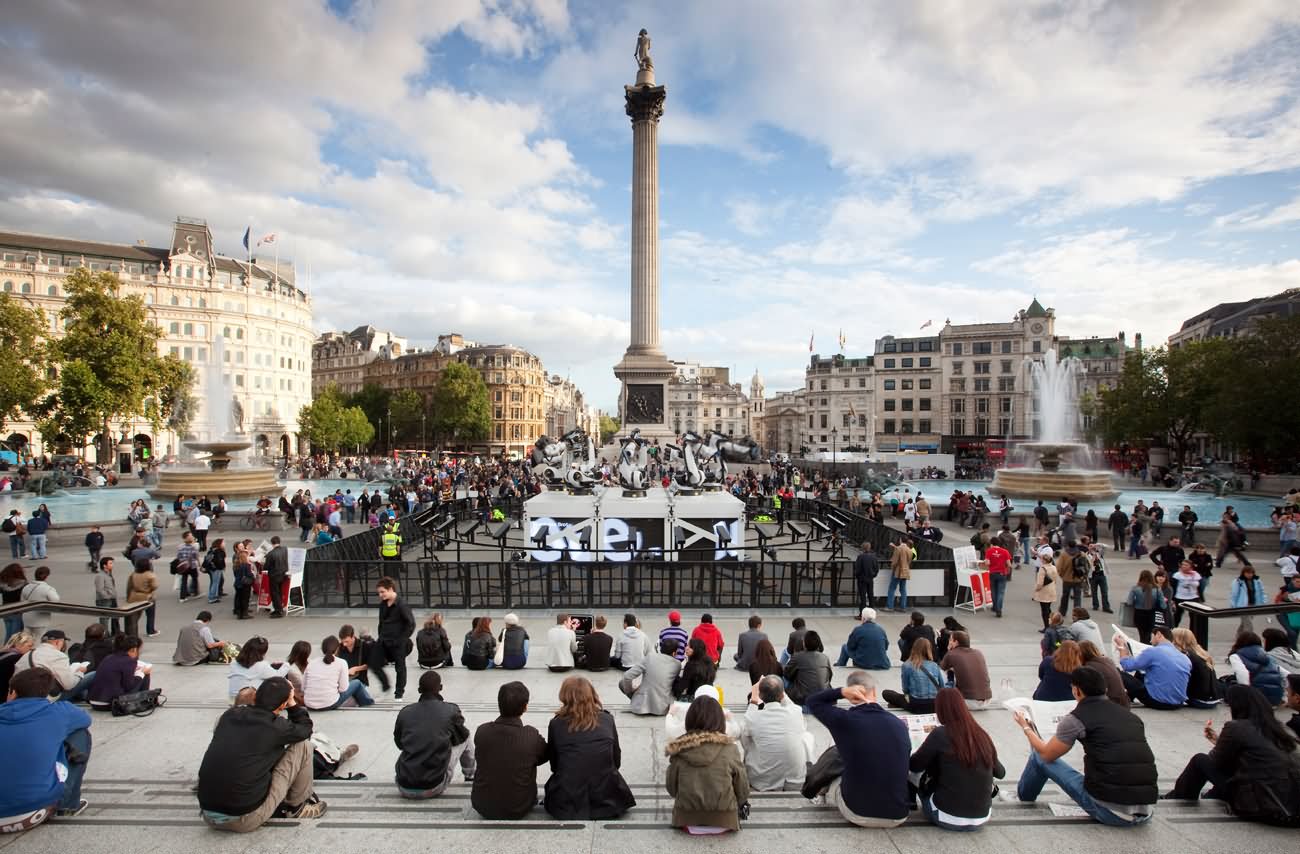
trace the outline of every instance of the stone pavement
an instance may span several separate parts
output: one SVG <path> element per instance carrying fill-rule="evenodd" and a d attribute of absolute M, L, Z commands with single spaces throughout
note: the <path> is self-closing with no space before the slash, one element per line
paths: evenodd
<path fill-rule="evenodd" d="M 84 794 L 92 806 L 83 816 L 50 824 L 22 836 L 0 836 L 0 849 L 15 852 L 99 852 L 148 849 L 191 852 L 341 850 L 425 851 L 433 847 L 487 851 L 661 851 L 672 845 L 699 846 L 701 850 L 771 852 L 809 846 L 825 851 L 927 851 L 954 843 L 954 836 L 927 826 L 917 813 L 904 827 L 885 832 L 845 826 L 834 811 L 813 805 L 794 794 L 755 795 L 752 817 L 741 834 L 688 840 L 667 826 L 672 805 L 664 790 L 663 720 L 631 716 L 617 687 L 617 672 L 590 675 L 617 722 L 623 751 L 623 772 L 637 796 L 639 806 L 618 822 L 555 822 L 539 809 L 523 824 L 483 822 L 468 806 L 468 786 L 456 785 L 443 798 L 416 805 L 398 798 L 390 780 L 397 752 L 390 734 L 398 705 L 386 699 L 373 707 L 315 714 L 316 726 L 340 744 L 358 743 L 361 753 L 341 771 L 365 772 L 365 782 L 321 782 L 318 789 L 331 808 L 322 821 L 275 823 L 252 835 L 233 838 L 202 826 L 190 790 L 214 722 L 226 706 L 225 667 L 176 668 L 168 664 L 178 629 L 207 604 L 204 597 L 180 605 L 168 590 L 159 597 L 159 638 L 147 640 L 142 658 L 156 663 L 155 684 L 167 693 L 168 705 L 149 719 L 95 717 L 93 753 Z M 1048 850 L 1112 852 L 1117 844 L 1142 849 L 1193 852 L 1294 850 L 1295 833 L 1235 822 L 1213 803 L 1196 806 L 1161 804 L 1154 822 L 1138 830 L 1111 830 L 1081 819 L 1054 817 L 1045 802 L 1065 799 L 1050 785 L 1036 808 L 1001 802 L 985 830 L 959 838 L 970 852 Z M 1038 608 L 1028 600 L 1030 576 L 1019 572 L 1008 587 L 1007 617 L 998 621 L 988 613 L 958 615 L 989 660 L 996 698 L 1031 694 L 1036 683 Z M 461 704 L 471 728 L 496 717 L 495 693 L 502 682 L 522 678 L 534 693 L 527 721 L 545 732 L 563 676 L 536 666 L 520 671 L 469 672 L 459 667 L 443 671 L 445 699 Z M 215 634 L 239 642 L 256 633 L 269 637 L 273 658 L 283 658 L 293 640 L 306 639 L 314 645 L 344 622 L 374 628 L 374 612 L 314 612 L 281 620 L 233 621 L 225 602 L 213 609 Z M 1139 711 L 1158 760 L 1162 790 L 1168 790 L 1190 755 L 1207 748 L 1200 733 L 1206 719 L 1226 720 L 1226 711 Z M 1010 793 L 1028 752 L 1024 739 L 1005 710 L 977 713 L 993 737 L 1010 775 L 1002 790 Z M 68 601 L 91 601 L 92 582 L 79 548 L 59 547 L 52 556 L 53 583 Z M 824 610 L 802 614 L 836 649 L 853 625 L 850 614 Z M 748 677 L 727 666 L 718 678 L 731 710 L 743 710 Z M 540 661 L 552 614 L 521 612 L 522 624 L 533 634 L 532 659 Z M 792 612 L 769 612 L 764 628 L 779 646 L 784 642 Z M 719 624 L 730 643 L 744 628 L 747 612 L 719 612 Z M 470 614 L 451 614 L 447 629 L 455 639 L 467 632 Z M 663 613 L 641 613 L 642 624 L 652 633 L 666 624 Z M 887 614 L 880 620 L 892 638 L 901 627 L 906 615 Z M 1211 602 L 1224 604 L 1228 574 L 1211 585 Z M 1122 598 L 1129 561 L 1119 560 L 1115 600 Z M 830 743 L 826 732 L 810 718 L 819 751 Z M 929 608 L 928 621 L 936 627 L 951 610 Z M 79 637 L 81 621 L 64 617 L 59 624 Z M 1219 637 L 1210 650 L 1221 659 L 1227 650 L 1227 638 Z M 884 676 L 881 687 L 898 688 L 898 671 Z M 411 661 L 409 696 L 421 671 Z M 698 611 L 684 614 L 688 629 L 698 621 Z M 848 669 L 838 669 L 835 684 L 842 684 Z M 1082 752 L 1077 749 L 1067 758 L 1078 765 Z"/>

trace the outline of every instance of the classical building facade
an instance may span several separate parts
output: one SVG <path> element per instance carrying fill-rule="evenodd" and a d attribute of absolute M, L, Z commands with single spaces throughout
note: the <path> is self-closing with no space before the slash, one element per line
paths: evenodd
<path fill-rule="evenodd" d="M 967 454 L 983 457 L 991 440 L 1023 440 L 1035 435 L 1037 421 L 1029 365 L 1055 346 L 1055 312 L 1034 299 L 1028 308 L 1018 311 L 1010 322 L 955 325 L 947 320 L 939 335 L 942 372 L 942 450 L 960 457 Z"/>
<path fill-rule="evenodd" d="M 545 378 L 543 389 L 544 434 L 550 437 L 559 437 L 572 430 L 579 429 L 593 437 L 593 441 L 599 442 L 599 423 L 596 410 L 588 405 L 582 392 L 572 381 L 553 373 Z"/>
<path fill-rule="evenodd" d="M 192 365 L 200 382 L 194 393 L 200 404 L 225 396 L 225 390 L 205 388 L 202 378 L 215 373 L 208 369 L 220 351 L 222 376 L 242 416 L 242 428 L 259 455 L 270 456 L 300 452 L 297 414 L 312 398 L 312 305 L 310 297 L 296 285 L 292 263 L 230 257 L 217 252 L 205 220 L 177 216 L 169 246 L 107 243 L 20 233 L 0 233 L 0 287 L 28 305 L 44 309 L 53 337 L 63 333 L 64 278 L 78 267 L 117 273 L 122 283 L 122 294 L 141 296 L 154 323 L 161 329 L 160 352 L 173 354 Z M 66 437 L 43 437 L 29 419 L 9 423 L 6 434 L 11 445 L 27 444 L 35 455 L 69 451 L 96 459 L 95 440 L 79 449 Z M 179 438 L 169 430 L 156 431 L 147 421 L 138 420 L 126 426 L 137 457 L 173 454 L 179 450 Z M 199 438 L 214 438 L 199 427 L 192 432 Z"/>
<path fill-rule="evenodd" d="M 874 361 L 876 394 L 871 429 L 874 440 L 873 450 L 892 452 L 906 450 L 937 451 L 940 447 L 942 428 L 940 417 L 942 394 L 942 378 L 940 352 L 940 340 L 937 336 L 906 338 L 887 336 L 876 341 Z"/>
<path fill-rule="evenodd" d="M 805 421 L 801 445 L 806 446 L 810 452 L 862 449 L 870 447 L 875 395 L 873 357 L 848 357 L 838 354 L 830 357 L 812 356 L 805 371 L 804 404 Z"/>
<path fill-rule="evenodd" d="M 731 436 L 742 437 L 750 434 L 750 400 L 744 393 L 740 384 L 730 382 L 730 368 L 702 365 L 696 362 L 673 362 L 675 374 L 668 384 L 668 422 L 677 436 L 687 431 L 704 432 L 712 430 Z"/>
<path fill-rule="evenodd" d="M 1217 337 L 1233 337 L 1250 333 L 1255 323 L 1262 319 L 1273 317 L 1289 317 L 1300 311 L 1300 288 L 1293 288 L 1271 296 L 1236 302 L 1221 303 L 1185 321 L 1177 332 L 1168 338 L 1169 347 L 1178 347 L 1187 342 Z"/>
<path fill-rule="evenodd" d="M 371 326 L 360 326 L 350 332 L 327 332 L 317 338 L 312 349 L 312 394 L 318 394 L 333 385 L 343 394 L 353 394 L 360 391 L 365 383 L 366 367 L 376 359 L 392 359 L 404 354 L 408 349 L 406 340 L 389 332 L 377 330 Z"/>
<path fill-rule="evenodd" d="M 776 454 L 797 455 L 807 436 L 805 408 L 806 404 L 806 389 L 782 392 L 762 401 L 762 412 L 752 425 L 752 434 L 765 453 Z"/>

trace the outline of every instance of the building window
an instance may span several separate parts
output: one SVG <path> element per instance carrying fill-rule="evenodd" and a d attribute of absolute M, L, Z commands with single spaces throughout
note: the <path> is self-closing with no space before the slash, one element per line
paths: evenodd
<path fill-rule="evenodd" d="M 963 370 L 964 362 L 952 362 L 952 373 L 955 375 L 959 375 L 963 374 Z"/>
<path fill-rule="evenodd" d="M 925 434 L 932 432 L 931 427 L 931 420 L 927 419 L 920 419 L 918 422 L 918 432 Z"/>
<path fill-rule="evenodd" d="M 923 368 L 927 368 L 932 366 L 932 357 L 919 357 L 919 367 Z"/>
<path fill-rule="evenodd" d="M 891 391 L 896 389 L 896 381 L 891 379 L 889 380 L 884 380 L 884 390 Z"/>
<path fill-rule="evenodd" d="M 901 430 L 902 434 L 913 434 L 913 419 L 903 419 L 901 422 Z"/>
<path fill-rule="evenodd" d="M 913 358 L 908 357 L 901 360 L 901 366 L 904 368 L 912 368 L 914 362 Z"/>
<path fill-rule="evenodd" d="M 1032 353 L 1041 353 L 1042 349 L 1042 342 L 1037 340 L 1032 343 Z"/>
<path fill-rule="evenodd" d="M 892 399 L 886 399 L 884 402 L 884 410 L 888 412 L 895 411 L 896 407 L 896 401 Z"/>
<path fill-rule="evenodd" d="M 976 410 L 977 414 L 984 414 L 989 412 L 989 398 L 976 398 Z"/>
<path fill-rule="evenodd" d="M 47 295 L 53 297 L 58 297 L 59 293 L 57 286 L 52 285 L 47 288 Z"/>
<path fill-rule="evenodd" d="M 913 411 L 913 407 L 914 403 L 913 399 L 909 398 L 901 399 L 901 405 L 902 411 Z"/>
<path fill-rule="evenodd" d="M 193 347 L 184 347 L 182 351 L 182 358 L 187 362 L 193 361 Z"/>
<path fill-rule="evenodd" d="M 1006 354 L 1010 354 L 1012 351 L 1012 342 L 1009 340 L 1005 340 L 1001 342 L 1001 353 Z"/>
<path fill-rule="evenodd" d="M 820 413 L 820 427 L 825 430 L 828 426 L 828 415 L 825 413 Z"/>
<path fill-rule="evenodd" d="M 959 436 L 965 435 L 965 422 L 963 418 L 953 418 L 950 422 L 950 434 Z"/>
<path fill-rule="evenodd" d="M 987 436 L 989 429 L 989 422 L 987 418 L 976 419 L 976 436 Z"/>
<path fill-rule="evenodd" d="M 999 411 L 1003 413 L 1010 413 L 1012 410 L 1012 400 L 1008 397 L 1003 397 L 999 399 Z"/>
<path fill-rule="evenodd" d="M 931 389 L 931 379 L 927 378 L 923 378 L 918 381 L 918 388 L 922 390 L 927 390 Z"/>
<path fill-rule="evenodd" d="M 909 379 L 902 379 L 901 382 L 901 390 L 912 390 L 913 386 L 913 380 Z"/>
<path fill-rule="evenodd" d="M 896 360 L 891 358 L 884 359 L 884 368 L 890 369 L 895 368 Z"/>
<path fill-rule="evenodd" d="M 1003 377 L 999 379 L 998 385 L 999 391 L 1006 392 L 1013 392 L 1015 389 L 1015 379 L 1012 377 Z"/>
<path fill-rule="evenodd" d="M 1001 418 L 999 424 L 999 433 L 1002 435 L 1007 435 L 1011 433 L 1011 418 Z"/>
<path fill-rule="evenodd" d="M 169 334 L 174 335 L 179 335 L 180 331 L 180 326 L 179 322 L 171 322 L 169 325 Z"/>
<path fill-rule="evenodd" d="M 896 434 L 896 423 L 894 419 L 884 419 L 884 433 L 889 435 Z"/>
<path fill-rule="evenodd" d="M 1011 360 L 1001 360 L 1000 369 L 1001 367 L 1001 373 L 1006 374 L 1010 374 L 1012 371 L 1012 364 Z"/>
<path fill-rule="evenodd" d="M 977 355 L 992 354 L 992 342 L 976 342 L 973 346 L 973 353 Z"/>
<path fill-rule="evenodd" d="M 951 402 L 951 411 L 955 414 L 960 413 L 964 413 L 965 409 L 964 403 L 965 403 L 964 399 L 957 398 Z"/>
<path fill-rule="evenodd" d="M 850 416 L 847 412 L 842 415 L 842 422 L 841 426 L 846 428 L 850 427 Z"/>
<path fill-rule="evenodd" d="M 897 346 L 896 342 L 890 341 L 884 343 L 882 348 L 883 352 L 888 353 L 892 353 L 897 352 Z"/>
<path fill-rule="evenodd" d="M 903 341 L 900 345 L 900 352 L 914 352 L 914 342 L 910 341 Z"/>
<path fill-rule="evenodd" d="M 828 386 L 827 380 L 824 379 L 820 381 L 820 390 L 827 390 Z"/>
<path fill-rule="evenodd" d="M 974 374 L 987 374 L 991 373 L 991 362 L 985 361 L 978 361 L 973 363 L 974 367 Z"/>
<path fill-rule="evenodd" d="M 929 411 L 931 408 L 931 398 L 920 398 L 919 401 L 919 409 L 922 411 Z"/>
<path fill-rule="evenodd" d="M 193 336 L 194 332 L 194 327 L 192 323 L 185 323 L 183 326 L 183 334 L 187 336 Z"/>
<path fill-rule="evenodd" d="M 927 340 L 919 342 L 917 348 L 919 352 L 933 352 L 934 348 L 934 342 Z"/>
<path fill-rule="evenodd" d="M 990 389 L 990 379 L 976 379 L 974 382 L 974 391 L 979 392 L 988 392 Z"/>
<path fill-rule="evenodd" d="M 963 347 L 962 343 L 958 342 L 951 343 L 951 355 L 957 356 L 958 355 L 962 355 L 963 351 Z"/>

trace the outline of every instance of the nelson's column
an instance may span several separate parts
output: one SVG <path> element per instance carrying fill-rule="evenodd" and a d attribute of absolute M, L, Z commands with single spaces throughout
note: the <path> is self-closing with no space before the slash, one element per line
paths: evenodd
<path fill-rule="evenodd" d="M 622 359 L 613 370 L 622 383 L 619 406 L 622 436 L 637 427 L 646 439 L 672 440 L 673 432 L 667 421 L 667 385 L 676 372 L 661 348 L 659 322 L 658 151 L 657 132 L 666 94 L 665 87 L 656 85 L 648 32 L 642 29 L 636 45 L 638 68 L 635 85 L 625 87 L 626 112 L 631 119 L 633 131 L 633 173 L 632 178 L 630 343 Z"/>

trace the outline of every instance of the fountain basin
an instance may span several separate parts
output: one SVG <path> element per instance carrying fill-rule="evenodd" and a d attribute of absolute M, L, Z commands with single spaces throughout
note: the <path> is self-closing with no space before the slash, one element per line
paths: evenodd
<path fill-rule="evenodd" d="M 157 482 L 148 492 L 151 498 L 172 500 L 177 494 L 192 495 L 206 495 L 213 500 L 219 495 L 228 499 L 257 499 L 262 497 L 279 495 L 282 491 L 273 468 L 269 467 L 230 468 L 231 454 L 251 448 L 252 442 L 237 439 L 224 441 L 202 442 L 183 442 L 184 447 L 192 451 L 209 454 L 207 461 L 208 469 L 160 469 Z"/>
<path fill-rule="evenodd" d="M 1106 470 L 1006 468 L 995 471 L 993 482 L 987 489 L 991 495 L 1006 495 L 1010 497 L 1055 500 L 1065 497 L 1081 501 L 1114 499 L 1119 493 L 1112 481 L 1111 473 Z"/>

